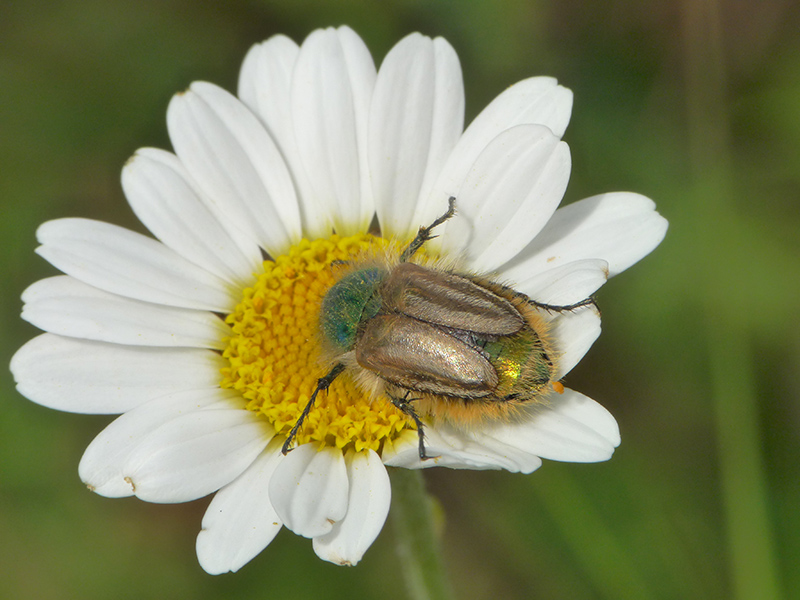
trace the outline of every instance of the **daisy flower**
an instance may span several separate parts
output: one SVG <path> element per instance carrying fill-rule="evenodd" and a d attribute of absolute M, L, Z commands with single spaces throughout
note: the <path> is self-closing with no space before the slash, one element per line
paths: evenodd
<path fill-rule="evenodd" d="M 545 305 L 571 305 L 590 297 L 604 282 L 641 259 L 658 245 L 668 227 L 651 200 L 633 193 L 606 193 L 559 208 L 570 173 L 570 153 L 561 139 L 571 114 L 572 93 L 547 76 L 531 78 L 509 87 L 463 130 L 464 94 L 459 60 L 447 41 L 411 34 L 392 48 L 378 71 L 365 44 L 349 27 L 313 31 L 301 45 L 278 35 L 252 48 L 242 66 L 237 97 L 210 83 L 196 82 L 169 103 L 167 123 L 174 152 L 141 148 L 123 168 L 122 185 L 132 209 L 156 239 L 106 223 L 69 217 L 44 223 L 37 232 L 39 254 L 65 274 L 33 283 L 23 294 L 23 318 L 45 331 L 18 350 L 10 365 L 21 394 L 41 405 L 76 413 L 121 414 L 92 441 L 79 464 L 79 476 L 92 491 L 107 497 L 135 496 L 149 502 L 182 503 L 214 493 L 197 540 L 198 561 L 209 574 L 236 571 L 266 547 L 283 526 L 310 539 L 320 558 L 339 564 L 356 565 L 381 530 L 389 509 L 391 492 L 386 466 L 414 469 L 438 466 L 531 473 L 546 460 L 585 462 L 608 460 L 620 440 L 616 420 L 592 399 L 556 383 L 576 365 L 600 333 L 600 317 L 593 305 L 570 311 L 540 311 L 554 355 L 553 389 L 519 410 L 513 419 L 492 419 L 466 428 L 434 414 L 422 414 L 428 460 L 420 460 L 415 422 L 385 398 L 369 393 L 348 370 L 320 394 L 285 455 L 280 450 L 329 365 L 322 358 L 319 329 L 321 299 L 335 282 L 335 267 L 370 252 L 396 252 L 447 209 L 448 197 L 457 197 L 457 216 L 440 225 L 422 253 L 503 283 Z"/>

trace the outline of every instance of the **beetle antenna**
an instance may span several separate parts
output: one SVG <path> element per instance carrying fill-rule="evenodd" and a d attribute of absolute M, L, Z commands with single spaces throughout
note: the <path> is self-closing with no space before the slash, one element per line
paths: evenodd
<path fill-rule="evenodd" d="M 285 455 L 290 451 L 290 447 L 305 419 L 308 415 L 312 407 L 319 392 L 327 390 L 333 381 L 344 371 L 345 367 L 343 363 L 338 363 L 323 377 L 318 379 L 317 386 L 310 398 L 301 414 L 288 436 L 280 451 Z"/>
<path fill-rule="evenodd" d="M 421 462 L 435 457 L 427 456 L 424 442 L 425 436 L 423 423 L 411 404 L 411 400 L 407 399 L 411 391 L 407 391 L 403 398 L 397 397 L 387 393 L 393 405 L 413 420 L 417 428 L 419 443 L 419 455 Z"/>
<path fill-rule="evenodd" d="M 420 227 L 416 236 L 409 245 L 403 252 L 400 258 L 400 262 L 406 262 L 428 241 L 436 237 L 431 234 L 432 230 L 454 216 L 455 214 L 455 206 L 456 198 L 452 195 L 448 201 L 448 210 L 427 227 Z"/>

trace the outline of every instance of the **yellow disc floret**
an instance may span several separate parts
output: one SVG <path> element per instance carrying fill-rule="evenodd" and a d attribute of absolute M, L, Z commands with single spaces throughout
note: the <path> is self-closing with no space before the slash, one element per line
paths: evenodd
<path fill-rule="evenodd" d="M 384 244 L 383 239 L 365 234 L 348 237 L 333 236 L 315 241 L 303 240 L 284 255 L 264 262 L 264 273 L 259 275 L 253 287 L 244 289 L 242 300 L 226 320 L 232 331 L 224 356 L 231 365 L 222 370 L 222 387 L 238 390 L 247 402 L 247 408 L 262 415 L 280 435 L 288 435 L 316 387 L 317 380 L 331 368 L 322 360 L 319 330 L 319 311 L 325 293 L 335 282 L 333 263 L 347 261 Z M 344 449 L 354 448 L 357 452 L 368 448 L 380 453 L 404 432 L 414 428 L 407 418 L 389 402 L 379 398 L 374 400 L 356 386 L 349 374 L 345 373 L 336 379 L 325 393 L 320 393 L 296 438 L 296 444 L 312 442 Z"/>

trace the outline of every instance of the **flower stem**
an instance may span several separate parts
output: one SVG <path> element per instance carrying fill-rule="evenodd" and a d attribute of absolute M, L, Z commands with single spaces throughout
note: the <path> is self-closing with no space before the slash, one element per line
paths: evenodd
<path fill-rule="evenodd" d="M 389 468 L 392 485 L 392 506 L 391 513 L 392 523 L 397 543 L 397 552 L 409 592 L 409 598 L 416 600 L 443 600 L 452 598 L 452 591 L 446 576 L 434 520 L 433 501 L 426 491 L 422 471 L 399 468 Z"/>

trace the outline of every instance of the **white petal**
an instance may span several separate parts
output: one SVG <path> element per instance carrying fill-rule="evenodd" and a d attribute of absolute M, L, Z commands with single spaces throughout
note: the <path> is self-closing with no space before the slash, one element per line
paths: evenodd
<path fill-rule="evenodd" d="M 162 242 L 188 260 L 240 287 L 252 283 L 253 273 L 260 268 L 262 259 L 260 250 L 256 244 L 247 240 L 236 230 L 226 224 L 227 216 L 201 196 L 196 186 L 176 156 L 161 150 L 144 148 L 139 150 L 126 164 L 122 173 L 122 185 L 129 202 L 140 221 Z"/>
<path fill-rule="evenodd" d="M 515 126 L 525 124 L 537 124 L 547 126 L 559 139 L 563 134 L 571 114 L 572 100 L 571 91 L 558 85 L 556 80 L 548 77 L 537 77 L 521 81 L 508 88 L 483 110 L 469 126 L 459 141 L 426 201 L 416 213 L 415 221 L 422 224 L 428 223 L 442 213 L 448 197 L 456 195 L 478 156 L 489 143 L 502 132 Z"/>
<path fill-rule="evenodd" d="M 12 358 L 11 367 L 19 392 L 34 402 L 58 410 L 81 413 L 112 414 L 125 412 L 151 399 L 173 392 L 184 390 L 218 387 L 220 379 L 220 370 L 228 362 L 217 353 L 209 350 L 180 348 L 174 349 L 125 346 L 80 340 L 44 333 L 25 344 Z"/>
<path fill-rule="evenodd" d="M 573 310 L 556 313 L 541 311 L 542 316 L 549 322 L 549 329 L 548 333 L 557 355 L 555 380 L 561 379 L 575 367 L 586 354 L 600 335 L 600 313 L 595 306 L 587 306 Z"/>
<path fill-rule="evenodd" d="M 243 409 L 243 402 L 239 393 L 218 389 L 192 390 L 172 394 L 149 401 L 120 416 L 105 428 L 88 446 L 79 464 L 79 474 L 82 481 L 95 492 L 105 497 L 121 497 L 133 495 L 133 488 L 130 482 L 126 481 L 123 467 L 129 455 L 144 438 L 165 423 L 183 414 L 213 406 L 229 404 L 231 406 L 239 405 Z"/>
<path fill-rule="evenodd" d="M 314 550 L 320 558 L 336 564 L 353 566 L 358 563 L 381 531 L 389 511 L 391 496 L 391 488 L 388 474 L 379 457 L 373 450 L 359 453 L 349 453 L 345 458 L 349 483 L 349 493 L 347 513 L 343 520 L 335 525 L 330 533 L 313 539 Z"/>
<path fill-rule="evenodd" d="M 601 332 L 601 321 L 599 311 L 593 306 L 588 306 L 571 311 L 562 312 L 546 316 L 551 319 L 549 334 L 557 352 L 555 380 L 561 379 L 577 365 L 599 336 Z"/>
<path fill-rule="evenodd" d="M 585 259 L 571 262 L 533 275 L 511 285 L 513 288 L 524 293 L 537 302 L 551 305 L 562 306 L 577 303 L 589 297 L 606 282 L 608 275 L 608 264 L 602 259 Z M 501 273 L 504 278 L 506 273 Z"/>
<path fill-rule="evenodd" d="M 383 237 L 413 237 L 420 224 L 413 220 L 418 198 L 426 198 L 442 166 L 458 140 L 463 129 L 464 95 L 460 66 L 457 54 L 443 38 L 430 39 L 415 32 L 402 40 L 386 55 L 378 74 L 371 106 L 369 130 L 370 168 L 377 211 Z"/>
<path fill-rule="evenodd" d="M 470 236 L 464 236 L 464 227 L 457 227 L 458 234 L 454 236 L 444 223 L 440 232 L 444 254 L 459 254 L 462 247 L 468 266 L 479 272 L 490 272 L 513 257 L 532 240 L 546 224 L 558 206 L 568 183 L 571 163 L 568 147 L 545 127 L 538 125 L 520 125 L 507 130 L 495 138 L 478 157 L 457 195 L 456 220 L 465 220 L 470 226 Z"/>
<path fill-rule="evenodd" d="M 550 77 L 532 77 L 516 83 L 505 90 L 486 107 L 470 126 L 472 128 L 498 132 L 518 124 L 540 124 L 546 126 L 559 138 L 563 136 L 570 119 L 573 101 L 573 96 L 570 90 L 559 85 L 555 79 Z M 476 131 L 468 133 L 471 136 L 480 134 Z"/>
<path fill-rule="evenodd" d="M 200 565 L 207 573 L 214 574 L 237 571 L 265 548 L 273 539 L 282 527 L 282 522 L 269 501 L 269 483 L 276 467 L 283 457 L 280 451 L 283 441 L 274 439 L 244 473 L 217 492 L 207 509 L 202 522 L 202 529 L 197 538 L 196 549 Z"/>
<path fill-rule="evenodd" d="M 499 440 L 546 459 L 573 462 L 594 462 L 608 460 L 620 442 L 619 428 L 613 416 L 597 402 L 573 390 L 565 389 L 564 394 L 551 393 L 544 404 L 533 404 L 526 408 L 525 416 L 521 416 L 514 423 L 491 425 L 482 430 L 481 435 Z"/>
<path fill-rule="evenodd" d="M 327 215 L 315 200 L 313 190 L 298 150 L 291 114 L 291 86 L 292 76 L 299 51 L 298 45 L 288 37 L 276 34 L 264 42 L 253 46 L 244 60 L 240 74 L 238 93 L 240 98 L 261 121 L 278 147 L 288 166 L 298 194 L 304 234 L 310 238 L 323 237 L 331 233 Z"/>
<path fill-rule="evenodd" d="M 581 259 L 598 258 L 607 261 L 609 268 L 609 276 L 613 276 L 628 268 L 652 251 L 665 236 L 668 224 L 655 210 L 655 205 L 649 198 L 633 193 L 617 192 L 591 197 L 558 209 L 550 221 L 531 244 L 501 269 L 506 276 L 515 280 L 523 279 L 526 273 L 533 273 Z"/>
<path fill-rule="evenodd" d="M 502 437 L 494 438 L 484 435 L 482 431 L 477 432 L 458 432 L 465 437 L 471 438 L 471 443 L 483 448 L 488 458 L 489 464 L 493 463 L 499 468 L 514 472 L 529 474 L 538 469 L 542 464 L 541 458 L 534 453 L 529 452 L 525 449 L 519 448 Z"/>
<path fill-rule="evenodd" d="M 224 339 L 231 334 L 229 327 L 216 315 L 207 311 L 175 308 L 133 300 L 105 292 L 68 276 L 57 276 L 38 281 L 25 290 L 21 298 L 25 301 L 21 317 L 43 330 L 65 336 L 120 344 L 133 345 L 225 349 Z"/>
<path fill-rule="evenodd" d="M 37 239 L 42 245 L 35 251 L 62 271 L 90 285 L 125 297 L 172 306 L 222 312 L 229 312 L 239 300 L 236 289 L 217 277 L 183 258 L 156 240 L 114 225 L 85 219 L 70 218 L 46 222 L 37 229 Z"/>
<path fill-rule="evenodd" d="M 274 35 L 264 42 L 253 46 L 244 59 L 239 76 L 238 97 L 262 120 L 271 136 L 282 149 L 282 136 L 278 132 L 291 131 L 290 119 L 290 98 L 292 73 L 300 48 L 293 40 L 283 35 Z"/>
<path fill-rule="evenodd" d="M 221 88 L 205 82 L 194 82 L 187 92 L 174 96 L 168 108 L 167 119 L 169 133 L 177 154 L 201 189 L 221 212 L 228 215 L 239 229 L 273 256 L 281 255 L 293 244 L 298 242 L 302 235 L 299 210 L 292 180 L 283 158 L 267 132 L 255 116 L 236 98 Z"/>
<path fill-rule="evenodd" d="M 423 468 L 433 466 L 476 469 L 500 468 L 515 472 L 530 473 L 541 465 L 541 458 L 574 462 L 593 462 L 607 460 L 620 442 L 618 425 L 612 415 L 598 403 L 572 390 L 566 389 L 563 394 L 551 393 L 540 403 L 532 403 L 523 409 L 518 418 L 511 422 L 488 423 L 471 432 L 460 430 L 445 424 L 426 428 L 426 449 L 431 459 L 420 463 L 414 443 L 400 444 L 397 450 L 383 456 L 387 465 L 409 468 Z"/>
<path fill-rule="evenodd" d="M 455 428 L 443 423 L 434 426 L 426 426 L 425 431 L 426 439 L 425 444 L 427 456 L 431 457 L 424 461 L 419 460 L 417 444 L 408 437 L 403 443 L 398 443 L 388 452 L 384 452 L 383 460 L 386 465 L 414 469 L 438 466 L 460 469 L 482 470 L 497 469 L 505 469 L 512 472 L 530 473 L 542 465 L 539 457 L 496 440 L 478 439 L 476 435 Z"/>
<path fill-rule="evenodd" d="M 208 495 L 234 480 L 254 461 L 274 435 L 272 428 L 254 412 L 243 409 L 217 409 L 196 411 L 176 417 L 146 436 L 130 453 L 122 468 L 123 473 L 132 485 L 136 496 L 145 501 L 164 503 L 186 502 Z"/>
<path fill-rule="evenodd" d="M 330 532 L 336 523 L 343 519 L 347 511 L 349 487 L 346 465 L 340 449 L 326 447 L 319 451 L 316 444 L 308 443 L 300 446 L 288 454 L 277 467 L 269 486 L 269 499 L 286 527 L 299 535 L 312 538 L 324 535 Z"/>
<path fill-rule="evenodd" d="M 362 40 L 349 28 L 343 27 L 335 30 L 331 28 L 312 32 L 303 43 L 295 65 L 292 84 L 292 119 L 299 151 L 306 172 L 310 177 L 319 207 L 326 211 L 338 234 L 349 235 L 366 232 L 374 211 L 367 157 L 367 133 L 369 106 L 376 75 L 372 58 Z"/>

